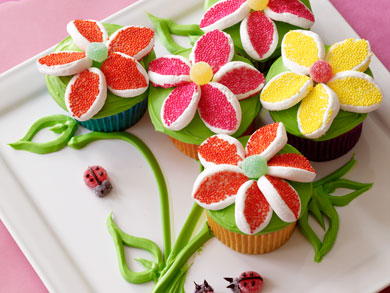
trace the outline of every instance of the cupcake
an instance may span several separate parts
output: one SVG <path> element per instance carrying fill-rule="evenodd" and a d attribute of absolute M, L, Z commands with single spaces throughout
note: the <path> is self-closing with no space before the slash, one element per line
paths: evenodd
<path fill-rule="evenodd" d="M 235 45 L 238 49 L 238 53 L 252 60 L 264 62 L 275 57 L 280 56 L 280 43 L 283 37 L 288 31 L 298 29 L 309 29 L 313 25 L 315 20 L 310 5 L 309 0 L 260 0 L 206 0 L 204 5 L 207 10 L 204 13 L 200 22 L 200 28 L 206 32 L 212 30 L 217 29 L 224 30 L 232 36 Z"/>
<path fill-rule="evenodd" d="M 196 203 L 207 210 L 208 223 L 215 236 L 226 245 L 239 252 L 250 254 L 260 254 L 269 252 L 278 248 L 288 241 L 294 230 L 297 221 L 307 207 L 312 191 L 312 182 L 317 174 L 308 160 L 293 147 L 287 144 L 287 135 L 283 123 L 274 123 L 263 127 L 254 132 L 251 136 L 239 140 L 227 135 L 214 135 L 204 141 L 198 149 L 199 160 L 205 168 L 198 176 L 194 184 L 192 196 Z"/>
<path fill-rule="evenodd" d="M 151 120 L 156 130 L 167 134 L 173 141 L 176 147 L 191 158 L 197 158 L 197 148 L 206 138 L 216 133 L 221 134 L 227 134 L 238 137 L 244 134 L 253 122 L 260 110 L 258 95 L 264 84 L 264 76 L 246 59 L 234 54 L 234 48 L 231 36 L 219 30 L 213 30 L 200 37 L 194 45 L 193 49 L 184 50 L 180 55 L 169 55 L 155 59 L 149 65 L 149 78 L 152 84 L 149 94 L 148 107 Z"/>
<path fill-rule="evenodd" d="M 55 47 L 53 52 L 38 59 L 37 64 L 38 70 L 45 75 L 46 85 L 51 95 L 57 104 L 66 111 L 83 126 L 94 131 L 112 132 L 124 130 L 139 121 L 147 109 L 147 99 L 149 83 L 146 67 L 153 57 L 154 31 L 147 27 L 135 26 L 122 27 L 114 24 L 103 24 L 93 20 L 73 20 L 67 24 L 67 30 L 70 36 L 66 38 Z"/>
<path fill-rule="evenodd" d="M 271 67 L 266 77 L 267 83 L 260 96 L 263 107 L 269 111 L 272 118 L 275 122 L 283 122 L 287 130 L 290 143 L 312 161 L 325 161 L 337 158 L 348 152 L 358 141 L 361 135 L 363 122 L 367 116 L 367 113 L 378 109 L 382 102 L 383 96 L 381 91 L 374 81 L 368 67 L 372 53 L 368 41 L 361 39 L 347 39 L 329 46 L 325 46 L 318 35 L 312 31 L 296 30 L 287 33 L 282 42 L 282 56 Z"/>

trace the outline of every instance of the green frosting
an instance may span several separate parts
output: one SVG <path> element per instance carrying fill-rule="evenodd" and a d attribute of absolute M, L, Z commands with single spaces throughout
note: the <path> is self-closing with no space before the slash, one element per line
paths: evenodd
<path fill-rule="evenodd" d="M 163 126 L 160 115 L 162 104 L 173 88 L 164 89 L 164 88 L 150 86 L 150 89 L 148 101 L 148 107 L 151 120 L 156 130 L 185 143 L 200 145 L 206 138 L 216 134 L 207 128 L 197 113 L 189 125 L 180 131 L 169 130 Z M 241 136 L 247 129 L 260 111 L 261 105 L 258 94 L 250 98 L 240 101 L 242 113 L 242 120 L 239 128 L 232 136 L 237 137 Z M 237 55 L 236 54 L 233 60 L 245 62 L 251 64 L 249 60 Z M 191 50 L 192 49 L 188 49 L 179 54 L 187 58 Z"/>
<path fill-rule="evenodd" d="M 208 210 L 207 212 L 210 217 L 217 223 L 226 229 L 230 231 L 238 233 L 243 234 L 236 225 L 235 220 L 235 204 L 233 204 L 222 210 Z M 302 215 L 307 208 L 307 206 L 312 194 L 312 183 L 302 183 L 290 181 L 289 182 L 295 189 L 298 193 L 301 200 L 301 213 Z M 274 213 L 273 214 L 271 220 L 267 226 L 261 231 L 254 235 L 259 235 L 264 234 L 282 229 L 290 224 L 283 221 Z M 300 152 L 290 145 L 286 145 L 279 153 L 298 153 Z"/>
<path fill-rule="evenodd" d="M 39 154 L 45 154 L 54 152 L 58 151 L 66 146 L 68 142 L 72 137 L 77 129 L 78 123 L 73 119 L 65 115 L 53 115 L 41 118 L 34 123 L 29 129 L 25 136 L 16 142 L 8 144 L 15 149 L 28 151 Z M 59 135 L 53 140 L 46 142 L 32 142 L 33 139 L 42 129 L 50 127 L 50 130 Z"/>
<path fill-rule="evenodd" d="M 298 29 L 302 29 L 302 28 L 286 23 L 277 21 L 273 21 L 276 25 L 278 32 L 279 38 L 277 47 L 272 55 L 264 60 L 260 61 L 262 63 L 280 56 L 280 50 L 281 42 L 284 36 L 288 31 Z M 239 53 L 240 54 L 251 60 L 251 59 L 246 53 L 243 48 L 240 37 L 240 26 L 241 22 L 237 24 L 224 30 L 226 33 L 230 34 Z M 207 10 L 211 6 L 217 2 L 222 0 L 205 0 L 204 5 L 204 10 Z M 311 6 L 309 0 L 301 0 L 302 3 L 306 5 L 311 10 Z"/>
<path fill-rule="evenodd" d="M 368 114 L 362 114 L 344 111 L 340 110 L 326 134 L 317 139 L 313 139 L 316 141 L 323 141 L 331 139 L 343 134 L 351 130 L 357 126 L 364 121 Z M 269 111 L 272 118 L 275 122 L 283 122 L 286 128 L 287 132 L 296 136 L 300 137 L 305 138 L 300 132 L 298 126 L 297 117 L 297 113 L 299 104 L 286 110 L 278 111 Z M 281 56 L 271 67 L 266 77 L 267 82 L 276 75 L 289 70 L 284 66 Z M 369 69 L 366 72 L 367 74 L 372 75 Z"/>
<path fill-rule="evenodd" d="M 102 109 L 93 118 L 95 119 L 107 117 L 121 112 L 127 110 L 145 99 L 148 95 L 148 91 L 136 97 L 130 98 L 124 98 L 114 95 L 108 90 L 106 102 Z M 62 108 L 67 111 L 64 99 L 65 89 L 71 78 L 71 76 L 61 77 L 46 75 L 45 78 L 47 87 L 49 92 L 58 105 Z M 62 51 L 81 51 L 73 42 L 72 38 L 69 36 L 59 43 L 54 50 L 55 52 Z M 145 56 L 141 62 L 141 63 L 146 69 L 149 63 L 155 58 L 155 54 L 153 50 L 149 55 Z M 120 25 L 110 24 L 103 24 L 110 36 L 113 33 L 121 27 Z M 101 63 L 94 62 L 93 66 L 100 68 Z"/>

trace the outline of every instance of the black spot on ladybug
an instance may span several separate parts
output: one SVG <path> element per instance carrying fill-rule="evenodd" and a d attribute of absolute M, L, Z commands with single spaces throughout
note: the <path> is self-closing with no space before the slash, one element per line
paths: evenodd
<path fill-rule="evenodd" d="M 90 174 L 87 174 L 86 177 L 89 178 L 90 176 Z"/>
<path fill-rule="evenodd" d="M 103 172 L 100 172 L 99 175 L 102 176 L 103 176 Z"/>
<path fill-rule="evenodd" d="M 89 179 L 90 182 L 94 182 L 94 179 L 92 178 Z"/>

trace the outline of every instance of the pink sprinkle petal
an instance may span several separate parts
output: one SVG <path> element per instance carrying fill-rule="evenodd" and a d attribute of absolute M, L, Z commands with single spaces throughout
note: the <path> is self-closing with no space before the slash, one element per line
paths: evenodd
<path fill-rule="evenodd" d="M 250 9 L 247 4 L 247 0 L 224 0 L 216 3 L 207 10 L 204 14 L 200 22 L 200 28 L 207 32 L 212 30 L 217 29 L 223 30 L 238 23 L 247 16 L 250 11 Z"/>
<path fill-rule="evenodd" d="M 246 63 L 239 61 L 234 61 L 228 63 L 221 67 L 219 71 L 214 75 L 214 81 L 222 84 L 229 88 L 236 96 L 238 100 L 241 100 L 252 96 L 258 94 L 264 85 L 265 81 L 263 74 L 254 67 Z"/>
<path fill-rule="evenodd" d="M 228 134 L 232 134 L 237 131 L 241 122 L 241 108 L 239 102 L 233 93 L 228 88 L 221 84 L 213 82 L 211 82 L 201 87 L 201 96 L 198 107 L 200 117 L 208 128 L 215 133 Z"/>
<path fill-rule="evenodd" d="M 297 221 L 300 215 L 301 209 L 301 203 L 299 195 L 296 191 L 288 182 L 273 176 L 266 175 L 259 178 L 257 183 L 260 190 L 273 210 L 278 216 L 282 220 L 289 223 Z"/>
<path fill-rule="evenodd" d="M 265 10 L 266 15 L 272 19 L 280 21 L 294 25 L 303 28 L 307 29 L 311 27 L 314 23 L 315 19 L 313 14 L 301 1 L 297 0 L 270 0 L 268 6 Z"/>
<path fill-rule="evenodd" d="M 200 96 L 199 88 L 196 84 L 192 83 L 188 83 L 183 85 L 176 87 L 169 95 L 166 99 L 161 109 L 161 119 L 165 127 L 169 129 L 177 131 L 182 129 L 188 125 L 192 120 L 196 112 Z"/>
<path fill-rule="evenodd" d="M 246 156 L 258 155 L 262 156 L 268 160 L 280 151 L 286 145 L 287 141 L 287 136 L 286 131 L 284 125 L 280 122 L 267 125 L 260 128 L 251 135 L 246 146 Z"/>
<path fill-rule="evenodd" d="M 238 165 L 245 157 L 245 153 L 244 149 L 242 145 L 237 139 L 227 135 L 223 134 L 217 134 L 219 135 L 214 135 L 205 140 L 198 148 L 198 156 L 201 163 L 205 168 L 212 166 L 222 164 Z"/>
<path fill-rule="evenodd" d="M 232 60 L 234 53 L 234 46 L 231 37 L 227 34 L 219 30 L 213 30 L 201 36 L 195 44 L 193 49 L 190 55 L 190 61 L 194 64 L 200 62 L 205 62 L 209 64 L 212 68 L 214 73 L 218 71 L 220 67 Z"/>
<path fill-rule="evenodd" d="M 236 195 L 241 185 L 245 183 L 248 179 L 243 173 L 243 172 L 239 167 L 231 165 L 215 165 L 207 168 L 199 174 L 194 183 L 192 194 L 193 199 L 202 207 L 211 210 L 218 210 L 223 209 L 234 203 Z"/>
<path fill-rule="evenodd" d="M 169 55 L 164 57 L 158 58 L 149 63 L 149 76 L 150 80 L 154 85 L 166 88 L 176 86 L 191 81 L 190 76 L 190 64 L 188 60 L 181 56 Z"/>
<path fill-rule="evenodd" d="M 103 25 L 99 22 L 95 20 L 72 20 L 67 25 L 67 30 L 68 34 L 72 37 L 73 42 L 81 49 L 85 51 L 91 42 L 104 42 L 108 39 L 108 35 L 106 30 Z"/>
<path fill-rule="evenodd" d="M 249 14 L 249 16 L 243 20 L 240 26 L 240 35 L 242 44 L 245 51 L 250 57 L 256 60 L 263 60 L 267 58 L 272 55 L 276 48 L 278 43 L 278 32 L 276 26 L 272 20 L 261 11 L 257 11 Z"/>
<path fill-rule="evenodd" d="M 265 197 L 259 189 L 256 181 L 250 180 L 243 184 L 238 191 L 236 196 L 235 207 L 235 221 L 238 228 L 244 233 L 249 235 L 258 233 L 266 227 L 270 221 L 272 217 L 273 212 Z"/>
<path fill-rule="evenodd" d="M 288 153 L 286 154 L 275 155 L 268 163 L 268 174 L 277 177 L 293 181 L 300 182 L 312 182 L 316 176 L 316 172 L 311 165 L 308 159 L 306 159 L 303 155 L 294 153 Z"/>

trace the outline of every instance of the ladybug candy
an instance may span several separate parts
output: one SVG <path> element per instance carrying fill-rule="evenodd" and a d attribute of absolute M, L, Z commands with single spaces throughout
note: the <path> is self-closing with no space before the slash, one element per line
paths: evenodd
<path fill-rule="evenodd" d="M 107 172 L 106 171 L 103 167 L 99 166 L 91 166 L 93 167 L 88 167 L 88 168 L 84 173 L 84 180 L 87 186 L 93 190 L 96 194 L 97 196 L 102 197 L 106 196 L 112 189 L 112 186 L 108 178 Z"/>
<path fill-rule="evenodd" d="M 194 293 L 214 293 L 214 291 L 212 287 L 210 286 L 206 280 L 204 280 L 203 284 L 200 285 L 194 282 L 195 286 L 195 290 Z"/>
<path fill-rule="evenodd" d="M 227 281 L 231 283 L 226 287 L 231 289 L 235 293 L 260 293 L 262 289 L 263 285 L 263 279 L 257 272 L 251 271 L 250 271 L 242 273 L 238 278 L 225 278 L 226 282 Z"/>

